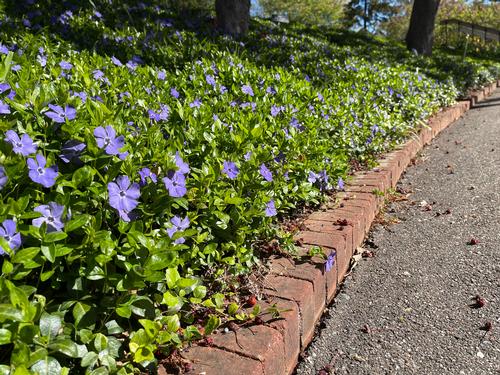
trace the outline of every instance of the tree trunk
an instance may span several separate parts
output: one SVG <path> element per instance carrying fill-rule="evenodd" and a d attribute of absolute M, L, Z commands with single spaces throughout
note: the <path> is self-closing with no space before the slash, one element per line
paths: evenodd
<path fill-rule="evenodd" d="M 248 31 L 250 16 L 250 0 L 216 0 L 216 8 L 217 26 L 222 29 L 223 32 L 227 34 L 238 35 L 244 34 Z"/>
<path fill-rule="evenodd" d="M 439 6 L 440 0 L 414 0 L 413 8 L 411 16 L 409 28 L 406 37 L 406 42 L 408 50 L 414 50 L 419 54 L 430 56 L 432 54 L 433 36 L 436 16 Z"/>

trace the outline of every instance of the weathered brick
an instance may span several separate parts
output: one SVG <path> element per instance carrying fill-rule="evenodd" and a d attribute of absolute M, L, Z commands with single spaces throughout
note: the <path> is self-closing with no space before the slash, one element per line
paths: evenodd
<path fill-rule="evenodd" d="M 326 277 L 323 264 L 319 267 L 312 263 L 306 261 L 300 262 L 292 259 L 280 257 L 282 258 L 275 258 L 270 260 L 269 264 L 271 273 L 283 276 L 287 276 L 311 282 L 313 285 L 313 295 L 315 314 L 315 320 L 318 320 L 321 316 L 325 307 L 326 297 Z"/>
<path fill-rule="evenodd" d="M 312 338 L 314 332 L 315 320 L 315 315 L 313 297 L 313 286 L 311 282 L 288 277 L 284 276 L 268 275 L 266 282 L 265 294 L 296 302 L 298 304 L 300 315 L 300 327 L 301 347 L 305 346 Z"/>
<path fill-rule="evenodd" d="M 286 365 L 286 369 L 285 374 L 291 374 L 294 368 L 295 368 L 301 347 L 300 336 L 300 316 L 298 304 L 295 302 L 278 298 L 274 298 L 268 302 L 262 301 L 257 302 L 261 308 L 261 313 L 260 317 L 267 326 L 276 330 L 282 335 L 284 343 L 284 358 Z M 273 317 L 269 311 L 269 309 L 274 303 L 281 312 L 278 318 Z"/>
<path fill-rule="evenodd" d="M 239 375 L 244 374 L 259 375 L 263 375 L 263 367 L 260 361 L 223 350 L 217 348 L 209 347 L 194 346 L 181 352 L 182 357 L 192 362 L 192 369 L 186 374 L 198 374 L 203 373 L 207 375 L 220 375 L 222 370 L 224 374 L 231 375 Z"/>
<path fill-rule="evenodd" d="M 283 374 L 286 372 L 287 364 L 285 360 L 285 351 L 283 337 L 277 330 L 263 325 L 257 325 L 250 327 L 242 327 L 235 332 L 221 333 L 213 336 L 213 346 L 260 361 L 263 368 L 263 374 L 268 375 Z"/>

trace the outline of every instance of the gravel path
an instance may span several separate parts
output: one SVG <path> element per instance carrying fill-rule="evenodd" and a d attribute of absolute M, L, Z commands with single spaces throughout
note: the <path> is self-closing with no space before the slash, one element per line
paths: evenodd
<path fill-rule="evenodd" d="M 357 265 L 321 324 L 321 328 L 296 370 L 296 374 L 458 374 L 500 374 L 500 88 L 495 94 L 471 110 L 424 149 L 415 166 L 410 167 L 398 186 L 398 190 L 409 193 L 408 200 L 394 202 L 387 207 L 385 218 L 398 219 L 398 223 L 387 225 L 375 225 L 364 248 L 374 252 L 375 257 L 362 259 Z M 477 294 L 484 300 L 484 307 L 474 306 Z"/>

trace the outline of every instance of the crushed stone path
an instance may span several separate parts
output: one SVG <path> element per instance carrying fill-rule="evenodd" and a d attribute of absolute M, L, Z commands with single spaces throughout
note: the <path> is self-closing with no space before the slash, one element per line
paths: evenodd
<path fill-rule="evenodd" d="M 296 369 L 296 375 L 309 374 L 430 374 L 480 374 L 491 375 L 500 374 L 500 88 L 493 95 L 480 103 L 442 133 L 422 152 L 415 165 L 408 169 L 396 189 L 409 194 L 407 200 L 394 202 L 386 207 L 385 220 L 398 219 L 398 223 L 374 226 L 364 248 L 374 253 L 374 257 L 360 260 L 349 277 L 322 322 L 316 337 Z M 483 298 L 477 305 L 476 296 Z"/>

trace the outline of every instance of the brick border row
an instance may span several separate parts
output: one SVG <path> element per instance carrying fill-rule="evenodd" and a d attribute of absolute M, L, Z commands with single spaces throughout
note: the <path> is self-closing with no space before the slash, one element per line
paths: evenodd
<path fill-rule="evenodd" d="M 340 203 L 337 207 L 315 212 L 308 216 L 302 229 L 294 238 L 301 244 L 298 252 L 305 254 L 311 246 L 319 246 L 327 253 L 336 252 L 336 260 L 332 269 L 326 273 L 323 259 L 317 256 L 306 262 L 295 262 L 287 258 L 271 258 L 270 263 L 270 272 L 266 280 L 266 293 L 280 308 L 286 310 L 278 320 L 268 314 L 262 316 L 263 324 L 250 327 L 242 327 L 235 332 L 219 333 L 212 336 L 213 341 L 210 346 L 192 346 L 181 353 L 182 357 L 192 363 L 189 374 L 262 375 L 284 375 L 292 373 L 297 363 L 300 351 L 305 349 L 313 338 L 316 324 L 322 316 L 325 308 L 334 298 L 338 288 L 349 270 L 350 262 L 356 248 L 361 245 L 384 201 L 383 194 L 374 194 L 374 191 L 385 192 L 396 184 L 413 157 L 440 132 L 451 124 L 478 102 L 490 95 L 500 84 L 499 80 L 484 88 L 473 92 L 469 99 L 442 110 L 430 118 L 427 126 L 422 129 L 419 134 L 380 160 L 378 167 L 372 170 L 355 173 L 354 178 L 346 186 L 345 191 L 339 194 Z M 270 303 L 260 303 L 264 312 Z M 166 374 L 166 370 L 160 367 L 159 374 Z"/>

